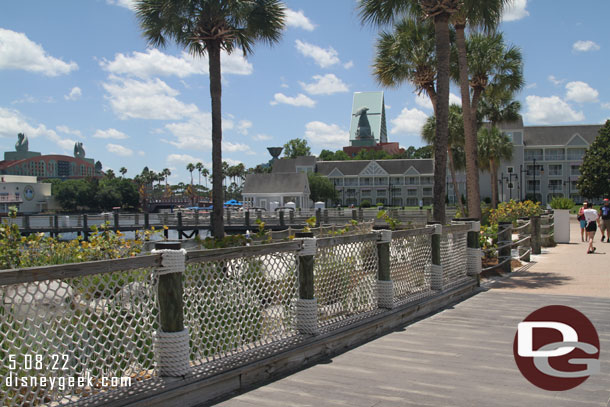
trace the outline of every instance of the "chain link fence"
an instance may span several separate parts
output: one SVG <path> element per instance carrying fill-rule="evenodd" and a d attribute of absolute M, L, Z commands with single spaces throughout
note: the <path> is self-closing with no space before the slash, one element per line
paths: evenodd
<path fill-rule="evenodd" d="M 467 265 L 467 233 L 470 229 L 470 225 L 453 225 L 443 227 L 443 233 L 441 237 L 441 263 L 443 267 L 443 286 L 445 289 L 450 288 L 461 283 L 469 278 L 466 273 Z"/>
<path fill-rule="evenodd" d="M 430 287 L 431 242 L 432 229 L 419 229 L 410 231 L 399 231 L 393 233 L 392 240 L 390 247 L 390 267 L 391 279 L 394 284 L 394 295 L 395 301 L 401 302 L 406 300 L 411 301 L 426 297 L 434 293 Z"/>

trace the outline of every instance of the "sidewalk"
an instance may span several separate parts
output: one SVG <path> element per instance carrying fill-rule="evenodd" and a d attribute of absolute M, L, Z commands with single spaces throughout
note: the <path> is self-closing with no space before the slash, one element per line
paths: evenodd
<path fill-rule="evenodd" d="M 560 295 L 569 295 L 593 297 L 610 298 L 610 243 L 601 242 L 601 232 L 597 232 L 594 241 L 594 245 L 597 249 L 594 254 L 586 254 L 587 248 L 587 243 L 581 241 L 579 225 L 576 221 L 572 219 L 570 244 L 560 244 L 552 248 L 542 248 L 542 255 L 532 256 L 532 263 L 524 263 L 524 267 L 514 272 L 509 276 L 488 282 L 488 286 L 494 290 L 507 291 L 519 293 L 530 293 Z"/>
<path fill-rule="evenodd" d="M 610 407 L 610 244 L 596 242 L 597 254 L 587 255 L 585 244 L 580 242 L 578 224 L 573 223 L 571 244 L 565 244 L 546 250 L 520 271 L 485 284 L 480 293 L 458 304 L 307 369 L 235 397 L 219 405 L 235 407 L 272 406 L 340 406 L 385 407 L 422 406 L 513 406 Z M 537 308 L 555 304 L 570 306 L 584 313 L 595 326 L 600 339 L 601 355 L 601 371 L 576 388 L 562 392 L 549 392 L 533 386 L 520 373 L 513 358 L 513 342 L 518 323 Z"/>

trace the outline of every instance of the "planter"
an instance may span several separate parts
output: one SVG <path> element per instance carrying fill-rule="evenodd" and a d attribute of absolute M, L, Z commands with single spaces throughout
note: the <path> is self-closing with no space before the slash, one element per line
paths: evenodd
<path fill-rule="evenodd" d="M 554 238 L 555 242 L 560 243 L 570 243 L 570 217 L 569 210 L 565 209 L 554 209 Z"/>

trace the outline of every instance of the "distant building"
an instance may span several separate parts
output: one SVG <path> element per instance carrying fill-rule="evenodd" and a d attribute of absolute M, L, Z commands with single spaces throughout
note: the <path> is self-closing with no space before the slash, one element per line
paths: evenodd
<path fill-rule="evenodd" d="M 294 202 L 297 208 L 302 208 L 306 209 L 310 207 L 310 193 L 308 180 L 305 171 L 298 172 L 294 171 L 291 173 L 282 173 L 250 174 L 246 176 L 242 193 L 244 205 L 250 207 L 263 208 L 268 211 L 273 209 L 273 207 L 284 206 L 289 202 Z"/>
<path fill-rule="evenodd" d="M 18 212 L 27 214 L 32 213 L 39 213 L 53 208 L 53 201 L 51 195 L 51 183 L 39 183 L 36 177 L 30 176 L 0 175 L 0 214 L 7 214 L 9 207 L 13 206 L 17 207 Z"/>
<path fill-rule="evenodd" d="M 365 150 L 384 151 L 391 155 L 399 154 L 404 150 L 400 148 L 399 144 L 394 142 L 388 142 L 384 99 L 383 92 L 354 92 L 350 126 L 350 145 L 343 147 L 343 151 L 350 157 L 356 156 L 360 151 Z"/>
<path fill-rule="evenodd" d="M 315 172 L 317 158 L 314 156 L 303 156 L 292 159 L 287 158 L 279 159 L 273 161 L 272 168 L 272 173 L 299 173 L 301 172 L 306 173 Z"/>
<path fill-rule="evenodd" d="M 97 177 L 103 176 L 101 162 L 96 162 L 90 158 L 85 158 L 85 152 L 81 142 L 75 144 L 73 157 L 64 155 L 43 155 L 39 152 L 29 151 L 27 137 L 21 133 L 16 144 L 16 151 L 9 151 L 4 153 L 4 160 L 0 162 L 0 174 L 30 176 L 38 177 L 43 179 L 54 178 L 60 178 L 65 179 L 74 178 Z"/>

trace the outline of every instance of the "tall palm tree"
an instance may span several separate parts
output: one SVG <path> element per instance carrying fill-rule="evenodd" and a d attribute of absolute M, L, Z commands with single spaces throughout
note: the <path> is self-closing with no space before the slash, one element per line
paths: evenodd
<path fill-rule="evenodd" d="M 166 188 L 168 184 L 168 178 L 171 174 L 171 170 L 168 168 L 166 168 L 162 170 L 163 177 L 164 176 L 165 182 Z"/>
<path fill-rule="evenodd" d="M 208 169 L 204 167 L 201 172 L 204 178 L 206 188 L 207 190 L 207 180 L 210 173 Z"/>
<path fill-rule="evenodd" d="M 203 164 L 204 163 L 198 162 L 197 163 L 195 166 L 199 174 L 198 189 L 198 191 L 201 185 L 201 174 L 204 167 Z"/>
<path fill-rule="evenodd" d="M 279 0 L 257 0 L 245 1 L 223 0 L 136 0 L 136 13 L 145 36 L 152 46 L 164 46 L 168 38 L 172 39 L 196 56 L 208 55 L 212 121 L 213 213 L 213 233 L 216 238 L 224 237 L 222 169 L 221 77 L 221 51 L 232 52 L 240 48 L 245 55 L 252 53 L 254 43 L 259 41 L 271 44 L 278 42 L 285 26 L 285 8 Z"/>
<path fill-rule="evenodd" d="M 449 22 L 451 15 L 458 11 L 461 0 L 361 0 L 359 5 L 362 22 L 378 25 L 387 24 L 402 16 L 421 17 L 432 19 L 434 23 L 435 37 L 436 71 L 436 90 L 437 96 L 435 113 L 436 121 L 435 137 L 434 192 L 435 199 L 433 205 L 434 212 L 433 216 L 436 221 L 445 222 L 445 202 L 441 197 L 445 197 L 445 186 L 447 157 L 449 101 L 450 57 L 450 37 Z"/>
<path fill-rule="evenodd" d="M 463 114 L 460 106 L 452 104 L 449 110 L 448 154 L 449 166 L 456 201 L 461 213 L 465 215 L 465 210 L 460 197 L 456 174 L 456 170 L 463 169 L 465 165 L 463 152 L 464 140 L 464 135 Z M 429 116 L 422 129 L 422 137 L 426 143 L 431 144 L 435 143 L 435 131 L 436 121 L 434 116 Z"/>
<path fill-rule="evenodd" d="M 456 36 L 455 45 L 457 52 L 457 63 L 459 71 L 458 80 L 461 92 L 462 106 L 464 114 L 464 121 L 466 165 L 468 206 L 468 216 L 479 219 L 481 218 L 479 179 L 476 124 L 475 119 L 476 108 L 472 109 L 470 97 L 468 59 L 466 45 L 465 29 L 467 24 L 472 28 L 483 28 L 487 33 L 492 31 L 498 26 L 503 8 L 512 0 L 462 0 L 462 4 L 458 12 L 453 15 L 451 21 L 455 29 Z"/>
<path fill-rule="evenodd" d="M 124 176 L 127 172 L 127 171 L 126 167 L 121 167 L 119 171 L 121 174 L 122 178 L 124 178 Z"/>
<path fill-rule="evenodd" d="M 428 20 L 420 22 L 409 19 L 403 19 L 395 24 L 392 32 L 381 32 L 376 46 L 377 52 L 373 66 L 373 74 L 380 85 L 391 87 L 397 87 L 406 82 L 413 84 L 418 94 L 425 92 L 430 99 L 435 110 L 436 108 L 436 92 L 435 83 L 436 75 L 434 25 Z"/>
<path fill-rule="evenodd" d="M 186 167 L 186 169 L 190 172 L 191 180 L 190 184 L 192 185 L 193 183 L 193 172 L 195 169 L 195 165 L 192 163 L 188 163 Z"/>
<path fill-rule="evenodd" d="M 478 133 L 478 145 L 480 168 L 489 171 L 491 176 L 492 207 L 496 209 L 498 202 L 498 188 L 497 171 L 502 160 L 511 160 L 513 151 L 513 145 L 507 135 L 501 133 L 497 127 L 493 126 L 485 126 L 480 129 Z"/>

